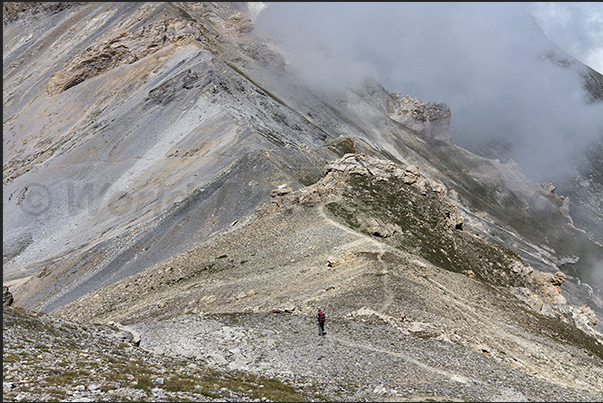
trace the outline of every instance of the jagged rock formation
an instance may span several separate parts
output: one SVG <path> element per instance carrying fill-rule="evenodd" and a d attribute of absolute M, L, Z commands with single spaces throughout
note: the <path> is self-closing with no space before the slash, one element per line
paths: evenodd
<path fill-rule="evenodd" d="M 452 111 L 444 104 L 393 94 L 372 80 L 337 96 L 312 92 L 295 77 L 271 40 L 254 36 L 251 10 L 243 3 L 54 3 L 28 6 L 4 6 L 4 200 L 3 279 L 14 293 L 16 305 L 71 320 L 119 324 L 122 341 L 157 354 L 196 356 L 209 366 L 277 377 L 318 387 L 317 380 L 330 379 L 321 398 L 347 400 L 411 399 L 516 400 L 601 400 L 603 347 L 597 314 L 603 311 L 600 280 L 589 270 L 603 259 L 603 248 L 596 240 L 573 219 L 573 199 L 555 193 L 555 185 L 531 183 L 515 163 L 479 157 L 455 145 L 447 132 Z M 334 357 L 302 354 L 314 344 L 315 324 L 309 321 L 318 305 L 329 314 L 327 345 Z"/>
<path fill-rule="evenodd" d="M 189 21 L 159 21 L 142 27 L 131 33 L 125 32 L 114 38 L 110 39 L 106 42 L 90 47 L 80 54 L 71 59 L 63 69 L 53 74 L 46 86 L 47 93 L 52 96 L 59 94 L 76 85 L 86 80 L 113 69 L 123 64 L 131 64 L 162 49 L 180 40 L 185 41 L 192 39 L 203 45 L 204 37 L 200 26 Z"/>
<path fill-rule="evenodd" d="M 417 132 L 422 138 L 450 143 L 452 142 L 449 132 L 451 113 L 450 109 L 446 104 L 440 103 L 420 101 L 407 95 L 403 97 L 400 93 L 392 93 L 387 106 L 389 116 L 393 119 L 406 125 Z"/>

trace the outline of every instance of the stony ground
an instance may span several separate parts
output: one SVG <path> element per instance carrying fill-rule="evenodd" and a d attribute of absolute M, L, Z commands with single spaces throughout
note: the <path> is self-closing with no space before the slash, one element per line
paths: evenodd
<path fill-rule="evenodd" d="M 521 370 L 511 368 L 504 362 L 492 359 L 491 353 L 469 349 L 435 334 L 403 331 L 412 328 L 410 321 L 397 329 L 375 315 L 361 315 L 328 322 L 327 335 L 319 337 L 314 321 L 305 315 L 272 314 L 211 315 L 206 317 L 194 315 L 165 322 L 135 326 L 146 336 L 141 346 L 162 350 L 166 353 L 205 358 L 213 366 L 220 368 L 234 368 L 291 382 L 300 387 L 308 386 L 333 400 L 344 401 L 407 401 L 411 400 L 436 401 L 558 401 L 599 400 L 602 394 L 553 385 Z"/>
<path fill-rule="evenodd" d="M 573 388 L 554 384 L 492 357 L 494 352 L 467 348 L 425 328 L 421 330 L 409 318 L 395 327 L 375 312 L 365 309 L 347 317 L 327 321 L 327 335 L 320 337 L 312 317 L 283 313 L 209 315 L 187 315 L 171 320 L 132 326 L 143 337 L 139 347 L 130 343 L 126 334 L 109 325 L 86 325 L 20 309 L 4 307 L 3 352 L 3 401 L 601 401 L 603 394 L 599 391 L 581 389 L 579 380 Z"/>
<path fill-rule="evenodd" d="M 525 288 L 492 284 L 433 265 L 418 253 L 405 251 L 390 240 L 411 238 L 410 231 L 386 238 L 370 235 L 360 227 L 357 231 L 329 209 L 325 199 L 338 200 L 336 189 L 342 183 L 325 181 L 310 189 L 271 200 L 254 216 L 233 224 L 230 230 L 171 261 L 94 292 L 52 313 L 90 323 L 120 322 L 141 335 L 141 347 L 156 354 L 202 361 L 212 368 L 265 376 L 290 384 L 312 397 L 316 393 L 330 401 L 434 400 L 485 401 L 600 401 L 603 397 L 603 344 L 570 322 L 571 312 L 569 305 L 534 304 L 540 297 L 534 293 L 520 294 Z M 327 312 L 327 335 L 319 338 L 314 318 L 318 307 Z M 376 228 L 383 236 L 390 228 L 380 214 L 362 218 Z M 429 206 L 420 192 L 413 203 Z M 361 211 L 364 206 L 351 204 L 346 208 Z M 475 267 L 475 271 L 491 266 L 486 262 Z"/>
<path fill-rule="evenodd" d="M 259 376 L 248 375 L 232 370 L 215 370 L 208 367 L 203 359 L 155 354 L 131 343 L 130 334 L 122 333 L 116 326 L 100 325 L 87 325 L 13 307 L 5 307 L 3 311 L 3 401 L 28 401 L 32 402 L 69 401 L 89 402 L 96 401 L 198 401 L 202 402 L 221 401 L 306 401 L 314 398 L 279 381 Z"/>

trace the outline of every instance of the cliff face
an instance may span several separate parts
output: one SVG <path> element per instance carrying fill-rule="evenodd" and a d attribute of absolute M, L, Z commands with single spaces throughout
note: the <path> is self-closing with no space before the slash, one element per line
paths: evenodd
<path fill-rule="evenodd" d="M 463 367 L 462 351 L 486 343 L 489 357 L 505 368 L 520 368 L 530 376 L 537 374 L 554 389 L 562 385 L 584 392 L 583 400 L 600 399 L 600 377 L 573 384 L 571 379 L 588 377 L 585 367 L 601 372 L 601 325 L 596 318 L 603 310 L 602 280 L 593 268 L 603 260 L 603 249 L 596 239 L 597 215 L 587 215 L 594 196 L 588 192 L 583 202 L 555 193 L 555 184 L 532 184 L 514 164 L 480 157 L 454 144 L 447 130 L 452 112 L 445 104 L 394 94 L 371 80 L 338 96 L 314 93 L 298 81 L 272 42 L 254 35 L 251 12 L 244 3 L 50 3 L 21 5 L 4 7 L 3 280 L 13 293 L 14 305 L 87 322 L 118 320 L 142 328 L 143 344 L 158 345 L 167 341 L 152 338 L 154 324 L 173 319 L 174 328 L 203 313 L 237 315 L 253 329 L 258 315 L 292 313 L 297 327 L 319 307 L 331 312 L 341 331 L 369 317 L 405 341 L 428 334 L 433 343 L 450 343 L 459 349 L 457 369 Z M 540 358 L 521 353 L 522 344 L 551 356 L 561 350 L 575 358 L 571 366 L 548 370 Z M 270 368 L 276 374 L 299 369 L 298 362 L 286 368 Z M 527 387 L 522 378 L 509 387 L 516 391 Z M 356 340 L 347 344 L 351 352 L 360 347 Z M 575 221 L 572 206 L 582 206 Z"/>

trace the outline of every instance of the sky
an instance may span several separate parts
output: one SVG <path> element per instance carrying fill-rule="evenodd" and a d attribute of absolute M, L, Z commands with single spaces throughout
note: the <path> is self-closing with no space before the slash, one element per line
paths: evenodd
<path fill-rule="evenodd" d="M 447 103 L 452 113 L 450 132 L 454 143 L 469 149 L 477 143 L 493 141 L 507 143 L 512 158 L 526 175 L 534 181 L 556 181 L 576 160 L 574 152 L 586 149 L 594 141 L 603 141 L 603 103 L 587 103 L 579 74 L 546 61 L 540 55 L 549 42 L 542 39 L 542 34 L 565 52 L 603 74 L 603 3 L 530 3 L 338 2 L 289 2 L 267 4 L 255 18 L 255 31 L 273 38 L 289 64 L 314 88 L 323 91 L 338 91 L 360 83 L 363 78 L 375 78 L 386 90 L 428 101 Z"/>
<path fill-rule="evenodd" d="M 554 2 L 550 3 L 531 3 L 530 11 L 549 38 L 567 52 L 603 75 L 603 5 L 598 2 L 566 3 L 561 2 Z"/>

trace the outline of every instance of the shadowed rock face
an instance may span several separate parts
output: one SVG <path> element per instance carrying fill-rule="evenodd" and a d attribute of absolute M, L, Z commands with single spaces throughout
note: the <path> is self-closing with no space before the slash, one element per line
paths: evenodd
<path fill-rule="evenodd" d="M 290 322 L 297 326 L 320 305 L 340 326 L 338 332 L 369 317 L 389 332 L 455 343 L 460 368 L 464 349 L 486 341 L 489 356 L 521 357 L 497 362 L 541 375 L 552 385 L 567 385 L 593 367 L 601 373 L 600 315 L 603 309 L 601 279 L 589 274 L 603 259 L 603 248 L 572 219 L 572 199 L 556 194 L 554 184 L 532 184 L 513 163 L 479 157 L 453 144 L 448 131 L 452 111 L 444 104 L 391 93 L 372 80 L 337 96 L 313 93 L 297 80 L 271 41 L 256 37 L 244 3 L 71 3 L 33 5 L 8 9 L 4 23 L 3 250 L 3 280 L 13 293 L 14 305 L 83 321 L 117 321 L 154 332 L 154 324 L 188 315 L 210 314 L 249 315 L 249 327 L 261 326 L 255 318 L 272 312 L 300 315 Z M 572 369 L 548 370 L 538 357 L 519 353 L 527 345 L 536 350 L 546 344 L 547 355 L 559 348 L 575 358 Z M 600 378 L 584 380 L 587 393 L 601 390 Z M 399 320 L 403 311 L 414 315 L 412 324 Z M 360 351 L 358 341 L 347 341 L 350 351 Z M 162 340 L 146 339 L 146 343 L 160 345 Z M 582 209 L 579 222 L 589 222 Z"/>

